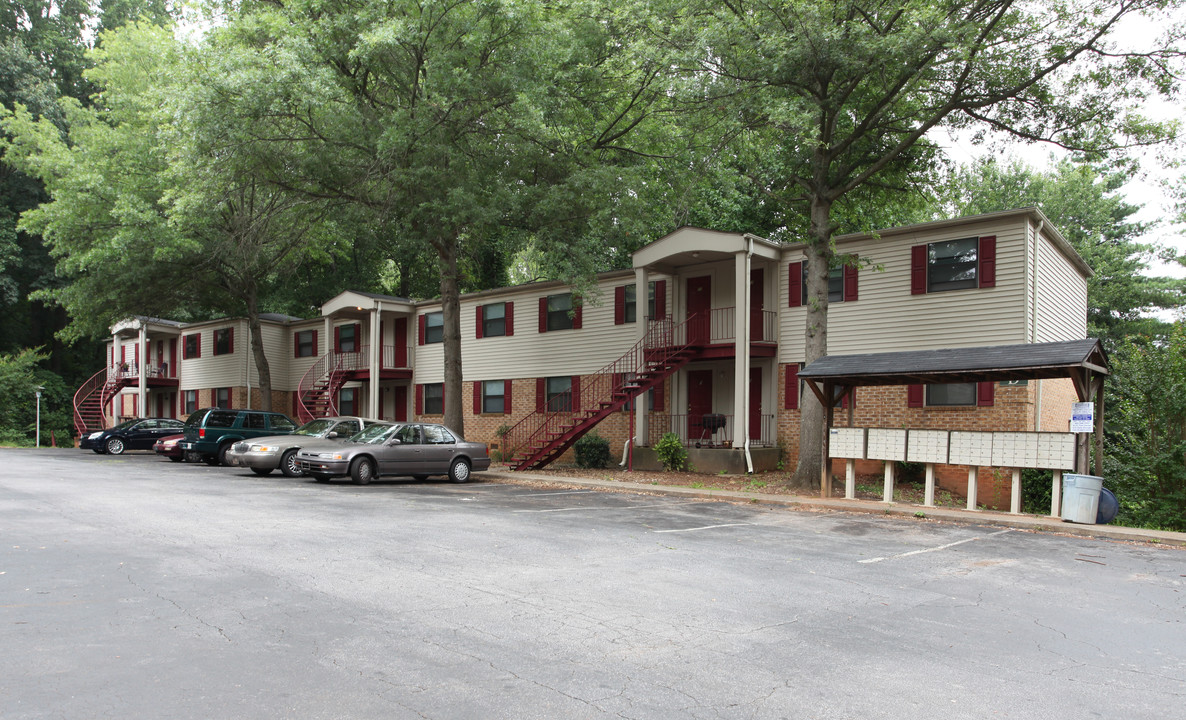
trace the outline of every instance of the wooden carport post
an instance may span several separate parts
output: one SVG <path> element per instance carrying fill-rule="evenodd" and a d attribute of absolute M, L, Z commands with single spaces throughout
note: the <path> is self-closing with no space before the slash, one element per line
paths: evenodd
<path fill-rule="evenodd" d="M 825 407 L 824 418 L 824 428 L 821 446 L 821 498 L 831 498 L 831 475 L 830 448 L 830 431 L 834 418 L 834 404 L 830 401 L 824 401 L 824 397 L 830 399 L 834 396 L 835 383 L 825 380 L 822 397 L 818 397 Z"/>

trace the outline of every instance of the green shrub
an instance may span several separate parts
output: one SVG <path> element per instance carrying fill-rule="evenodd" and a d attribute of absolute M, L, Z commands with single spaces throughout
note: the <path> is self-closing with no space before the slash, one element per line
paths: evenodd
<path fill-rule="evenodd" d="M 673 470 L 678 471 L 685 470 L 687 466 L 687 451 L 679 437 L 674 433 L 665 433 L 655 447 L 656 453 L 665 470 Z"/>
<path fill-rule="evenodd" d="M 608 467 L 611 458 L 608 440 L 601 437 L 594 432 L 590 432 L 579 439 L 574 446 L 575 457 L 577 466 L 581 468 L 593 468 L 602 469 Z"/>

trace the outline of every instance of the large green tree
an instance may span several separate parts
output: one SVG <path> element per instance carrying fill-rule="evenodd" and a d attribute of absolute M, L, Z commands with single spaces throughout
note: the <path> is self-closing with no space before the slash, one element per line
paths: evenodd
<path fill-rule="evenodd" d="M 724 0 L 676 2 L 666 46 L 692 49 L 683 62 L 687 77 L 699 80 L 698 92 L 708 109 L 726 112 L 747 130 L 746 141 L 766 150 L 766 158 L 748 174 L 773 204 L 806 217 L 808 307 L 805 332 L 806 362 L 814 361 L 827 352 L 827 276 L 835 260 L 831 239 L 837 228 L 834 208 L 850 194 L 879 182 L 887 171 L 898 177 L 909 174 L 912 164 L 934 152 L 929 133 L 944 126 L 1054 142 L 1070 148 L 1097 151 L 1153 142 L 1166 130 L 1143 121 L 1134 111 L 1152 94 L 1174 90 L 1173 53 L 1155 42 L 1139 54 L 1118 50 L 1108 40 L 1122 20 L 1136 14 L 1156 14 L 1175 4 L 1159 0 L 1095 0 L 1033 3 L 1010 0 Z M 812 400 L 802 410 L 798 464 L 791 483 L 811 487 L 820 479 L 823 407 Z"/>

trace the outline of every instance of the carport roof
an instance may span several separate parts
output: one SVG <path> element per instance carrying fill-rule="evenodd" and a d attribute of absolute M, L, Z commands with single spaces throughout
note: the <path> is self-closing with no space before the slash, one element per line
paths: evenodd
<path fill-rule="evenodd" d="M 799 372 L 798 376 L 814 383 L 827 382 L 847 386 L 871 386 L 1023 380 L 1065 377 L 1074 377 L 1084 370 L 1108 375 L 1106 354 L 1097 338 L 1057 342 L 880 353 L 856 355 L 827 355 L 809 364 Z"/>

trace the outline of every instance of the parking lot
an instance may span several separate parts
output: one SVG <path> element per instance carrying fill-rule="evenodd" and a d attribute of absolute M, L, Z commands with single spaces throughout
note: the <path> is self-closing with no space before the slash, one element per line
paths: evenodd
<path fill-rule="evenodd" d="M 1179 715 L 1186 693 L 1186 550 L 975 526 L 572 489 L 542 489 L 499 482 L 383 481 L 362 487 L 164 461 L 141 452 L 112 457 L 72 450 L 0 450 L 0 616 L 5 640 L 0 659 L 0 718 L 1022 718 L 1078 716 L 1161 718 Z"/>

